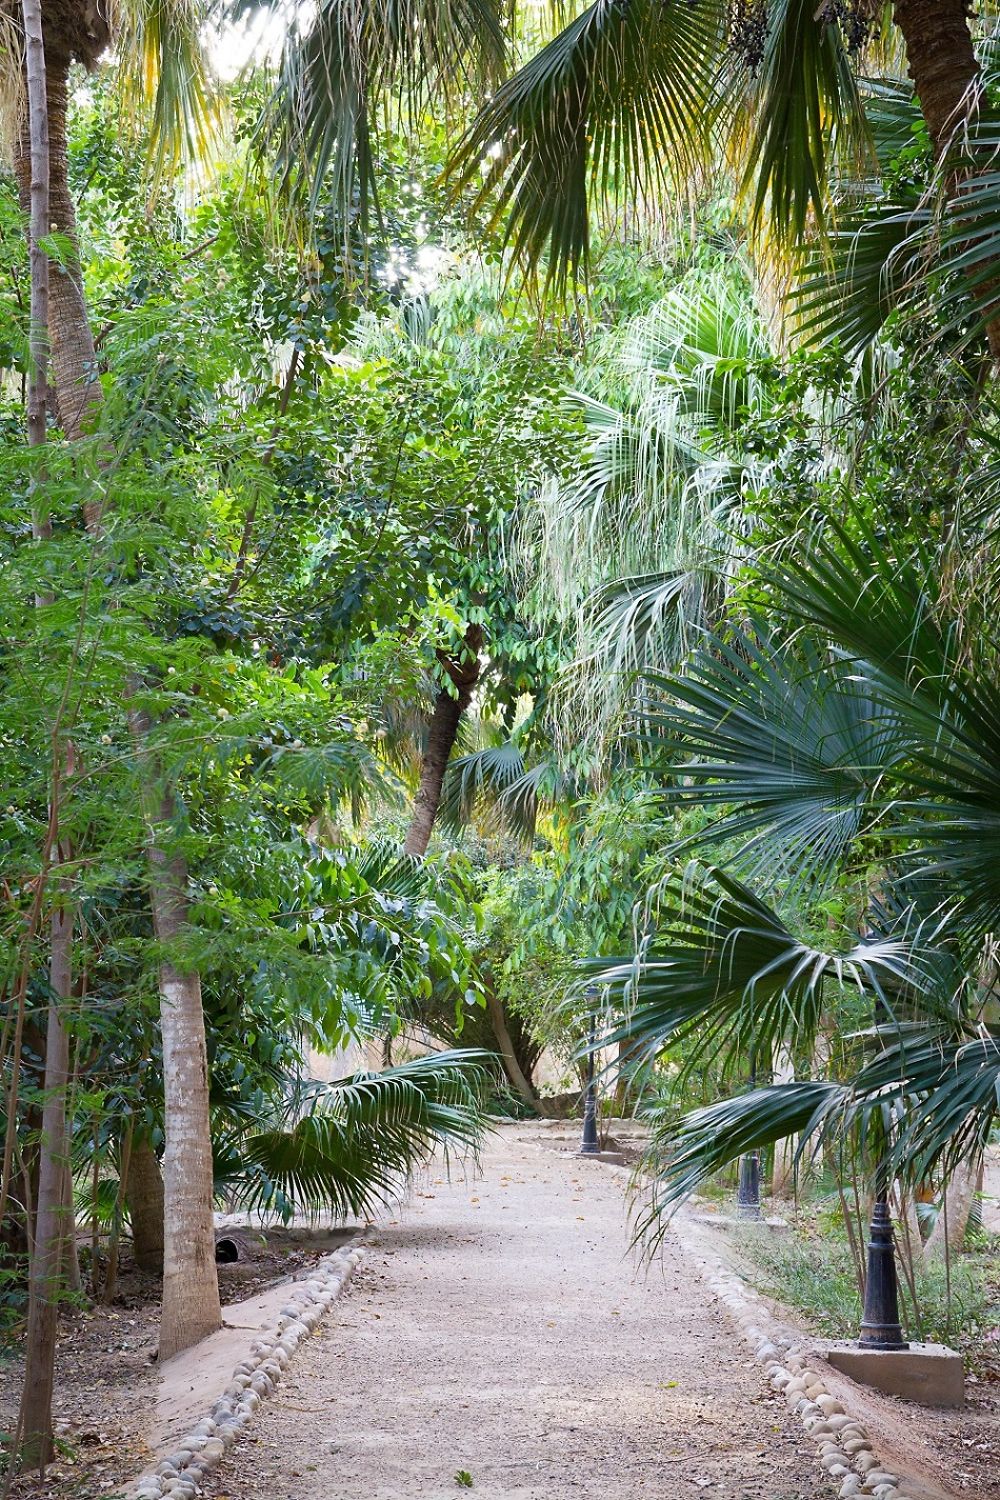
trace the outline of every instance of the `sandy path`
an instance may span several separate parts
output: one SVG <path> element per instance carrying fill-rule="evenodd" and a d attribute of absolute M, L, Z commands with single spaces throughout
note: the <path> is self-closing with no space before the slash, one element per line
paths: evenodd
<path fill-rule="evenodd" d="M 209 1493 L 238 1500 L 436 1500 L 464 1493 L 455 1475 L 466 1470 L 483 1500 L 631 1500 L 643 1494 L 661 1500 L 816 1500 L 833 1494 L 808 1442 L 769 1388 L 734 1327 L 715 1305 L 678 1244 L 668 1241 L 662 1263 L 647 1279 L 628 1254 L 620 1175 L 599 1164 L 561 1158 L 536 1147 L 523 1128 L 504 1130 L 488 1150 L 482 1179 L 471 1182 L 429 1176 L 398 1223 L 386 1225 L 356 1281 L 291 1367 L 277 1393 L 206 1486 Z"/>

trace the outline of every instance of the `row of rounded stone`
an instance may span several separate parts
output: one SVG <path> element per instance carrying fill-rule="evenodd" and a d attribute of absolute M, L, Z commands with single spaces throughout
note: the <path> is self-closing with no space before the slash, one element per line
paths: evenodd
<path fill-rule="evenodd" d="M 298 1344 L 311 1333 L 365 1255 L 363 1246 L 340 1249 L 318 1263 L 309 1279 L 297 1285 L 272 1330 L 262 1333 L 251 1346 L 249 1356 L 235 1366 L 230 1383 L 208 1412 L 157 1467 L 140 1478 L 128 1492 L 130 1500 L 193 1500 L 203 1477 L 220 1462 L 227 1449 L 251 1419 L 262 1399 L 272 1394 Z"/>
<path fill-rule="evenodd" d="M 712 1270 L 706 1265 L 708 1283 L 731 1312 L 768 1375 L 771 1386 L 781 1392 L 790 1410 L 799 1416 L 805 1429 L 817 1444 L 820 1462 L 834 1483 L 838 1482 L 841 1500 L 872 1496 L 877 1500 L 911 1500 L 898 1477 L 881 1467 L 873 1449 L 870 1437 L 863 1425 L 846 1413 L 843 1404 L 828 1392 L 820 1372 L 808 1366 L 804 1354 L 782 1335 L 767 1336 L 757 1324 L 761 1310 L 753 1308 L 749 1291 L 739 1276 L 723 1268 L 719 1261 Z"/>

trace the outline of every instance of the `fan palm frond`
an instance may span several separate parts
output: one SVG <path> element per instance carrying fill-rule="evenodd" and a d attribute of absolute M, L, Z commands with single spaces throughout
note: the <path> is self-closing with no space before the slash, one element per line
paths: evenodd
<path fill-rule="evenodd" d="M 686 1068 L 694 1068 L 707 1054 L 732 1060 L 773 1055 L 778 1046 L 806 1044 L 815 1033 L 824 1001 L 824 984 L 847 985 L 880 1000 L 892 1015 L 900 995 L 925 991 L 932 977 L 920 954 L 903 936 L 872 935 L 842 952 L 828 952 L 794 937 L 778 914 L 735 877 L 719 869 L 691 867 L 682 880 L 672 875 L 650 894 L 644 921 L 650 934 L 631 961 L 602 968 L 596 960 L 589 965 L 597 984 L 619 999 L 626 1018 L 611 1028 L 601 1045 L 626 1041 L 651 1061 L 671 1043 L 684 1039 L 694 1043 Z"/>
<path fill-rule="evenodd" d="M 503 826 L 522 839 L 529 840 L 533 837 L 537 820 L 539 787 L 552 768 L 543 763 L 530 768 L 526 763 L 523 752 L 514 740 L 465 754 L 451 761 L 446 772 L 438 814 L 442 826 L 456 832 L 467 825 L 473 818 L 477 805 L 488 803 Z"/>
<path fill-rule="evenodd" d="M 790 646 L 770 642 L 764 625 L 709 638 L 689 660 L 684 674 L 672 680 L 650 673 L 649 682 L 665 706 L 647 712 L 651 764 L 667 782 L 661 796 L 675 805 L 694 804 L 722 809 L 720 815 L 695 837 L 701 845 L 739 839 L 741 866 L 753 862 L 758 874 L 801 885 L 834 872 L 850 845 L 874 818 L 871 804 L 886 770 L 903 758 L 910 743 L 900 718 L 846 665 L 822 655 L 805 640 Z"/>
<path fill-rule="evenodd" d="M 548 250 L 550 278 L 559 284 L 585 264 L 589 247 L 590 211 L 594 193 L 611 190 L 633 201 L 647 199 L 671 177 L 683 184 L 709 153 L 713 119 L 718 109 L 717 60 L 725 32 L 725 7 L 715 2 L 698 6 L 655 0 L 597 0 L 501 87 L 478 115 L 455 154 L 456 186 L 472 190 L 477 207 L 493 202 L 495 222 L 505 215 L 508 239 L 527 266 L 536 269 Z"/>

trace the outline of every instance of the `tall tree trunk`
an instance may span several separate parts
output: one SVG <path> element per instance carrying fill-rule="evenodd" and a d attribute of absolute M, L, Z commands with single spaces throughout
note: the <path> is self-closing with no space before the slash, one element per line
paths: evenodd
<path fill-rule="evenodd" d="M 51 1457 L 53 1442 L 52 1404 L 60 1293 L 63 1285 L 68 1139 L 66 1114 L 69 1046 L 60 1006 L 72 995 L 73 915 L 69 902 L 60 900 L 53 913 L 50 936 L 50 998 L 48 1007 L 39 1168 L 29 1272 L 29 1302 L 24 1375 L 18 1421 L 20 1460 L 43 1469 Z M 22 0 L 28 109 L 22 134 L 27 140 L 30 271 L 30 380 L 28 410 L 28 442 L 35 449 L 45 446 L 47 424 L 49 288 L 49 262 L 42 243 L 49 230 L 49 182 L 50 160 L 41 0 Z M 58 723 L 53 725 L 50 794 L 50 846 L 62 857 L 67 853 L 59 840 L 63 752 Z M 37 539 L 50 535 L 49 522 L 34 500 L 32 528 Z M 40 483 L 40 472 L 32 478 L 33 488 Z M 61 896 L 68 896 L 67 884 L 62 881 Z"/>
<path fill-rule="evenodd" d="M 163 1035 L 165 1112 L 168 1141 L 164 1162 L 166 1177 L 166 1215 L 179 1214 L 170 1226 L 164 1279 L 161 1346 L 173 1353 L 218 1327 L 221 1321 L 214 1253 L 211 1150 L 207 1103 L 207 1061 L 199 975 L 178 973 L 165 963 L 160 970 L 161 1027 Z M 51 281 L 52 371 L 62 427 L 68 438 L 80 437 L 92 423 L 101 403 L 94 345 L 77 258 L 73 252 Z M 69 189 L 65 132 L 68 60 L 52 54 L 44 80 L 49 107 L 51 203 L 45 226 L 53 223 L 74 250 L 77 243 L 75 209 Z M 186 906 L 187 871 L 180 855 L 167 859 L 152 841 L 148 845 L 154 927 L 183 923 Z M 26 136 L 21 131 L 15 164 L 23 197 L 26 161 L 30 186 L 30 152 L 25 156 Z M 85 505 L 86 524 L 96 538 L 102 532 L 101 504 Z M 183 1071 L 185 1054 L 204 1077 L 204 1084 L 191 1087 Z M 184 899 L 176 902 L 165 892 L 162 877 L 166 870 Z M 175 1065 L 167 1069 L 168 1033 Z M 172 812 L 173 800 L 168 790 L 163 799 Z M 188 1039 L 181 1034 L 184 1025 L 191 1027 Z"/>
<path fill-rule="evenodd" d="M 68 186 L 66 124 L 69 60 L 49 51 L 45 59 L 45 93 L 47 108 L 47 157 L 49 164 L 49 196 L 44 233 L 56 232 L 62 237 L 61 259 L 48 261 L 47 324 L 51 349 L 51 378 L 55 389 L 58 420 L 67 439 L 76 440 L 90 426 L 101 402 L 94 342 L 86 307 L 78 255 L 75 208 Z M 32 177 L 29 123 L 26 117 L 15 146 L 14 161 L 22 210 L 30 211 Z"/>
<path fill-rule="evenodd" d="M 452 683 L 454 691 L 444 687 L 438 692 L 428 729 L 427 745 L 422 760 L 420 781 L 404 846 L 406 853 L 421 857 L 426 851 L 438 811 L 444 779 L 463 713 L 467 709 L 480 674 L 479 652 L 482 645 L 482 629 L 477 625 L 469 625 L 465 635 L 465 652 L 461 658 L 438 655 Z"/>
<path fill-rule="evenodd" d="M 903 36 L 908 68 L 937 158 L 946 156 L 965 120 L 977 111 L 982 87 L 981 68 L 975 52 L 969 21 L 969 0 L 894 0 L 894 19 Z M 991 315 L 986 328 L 992 358 L 1000 360 L 1000 315 Z M 968 156 L 956 151 L 956 165 L 949 184 L 953 190 L 960 190 L 962 176 L 969 170 Z"/>
<path fill-rule="evenodd" d="M 133 1144 L 127 1178 L 127 1203 L 131 1223 L 134 1258 L 140 1269 L 162 1275 L 164 1258 L 164 1183 L 158 1159 L 149 1138 L 138 1137 Z"/>
<path fill-rule="evenodd" d="M 58 907 L 52 922 L 50 972 L 51 999 L 48 1008 L 42 1125 L 34 1241 L 29 1278 L 29 1308 L 19 1426 L 22 1434 L 20 1448 L 22 1462 L 42 1468 L 51 1459 L 53 1442 L 52 1405 L 59 1302 L 64 1282 L 64 1242 L 68 1230 L 65 1189 L 68 1154 L 66 1099 L 69 1064 L 68 1035 L 62 1022 L 61 1003 L 72 994 L 72 952 L 74 919 L 71 905 Z"/>
<path fill-rule="evenodd" d="M 165 1110 L 165 1145 L 163 1161 L 164 1219 L 163 1293 L 159 1353 L 164 1361 L 222 1326 L 213 1219 L 214 1179 L 210 1129 L 207 1048 L 199 973 L 177 968 L 169 951 L 185 933 L 188 905 L 188 878 L 185 858 L 164 850 L 161 830 L 176 825 L 176 806 L 169 783 L 161 789 L 156 806 L 147 809 L 151 908 L 156 939 L 166 949 L 160 961 L 159 979 Z M 140 747 L 150 729 L 145 714 L 132 714 L 133 732 Z"/>

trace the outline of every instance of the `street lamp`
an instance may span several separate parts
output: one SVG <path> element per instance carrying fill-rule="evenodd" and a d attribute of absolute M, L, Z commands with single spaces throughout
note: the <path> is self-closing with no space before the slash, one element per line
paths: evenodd
<path fill-rule="evenodd" d="M 763 1217 L 761 1205 L 761 1163 L 759 1150 L 755 1149 L 740 1156 L 736 1203 L 738 1219 L 756 1222 L 761 1221 Z M 751 1091 L 756 1085 L 756 1059 L 751 1061 L 749 1081 Z"/>
<path fill-rule="evenodd" d="M 588 1053 L 587 1057 L 587 1077 L 584 1102 L 582 1141 L 579 1155 L 600 1155 L 600 1148 L 597 1124 L 597 1101 L 595 1077 L 596 1023 L 595 1005 L 599 992 L 594 986 L 589 988 L 584 992 L 590 1008 Z"/>
<path fill-rule="evenodd" d="M 892 1219 L 889 1204 L 889 1167 L 884 1143 L 881 1143 L 875 1177 L 875 1193 L 867 1247 L 867 1267 L 863 1315 L 860 1327 L 859 1347 L 878 1350 L 906 1350 L 909 1346 L 903 1335 L 899 1316 L 898 1287 Z"/>

